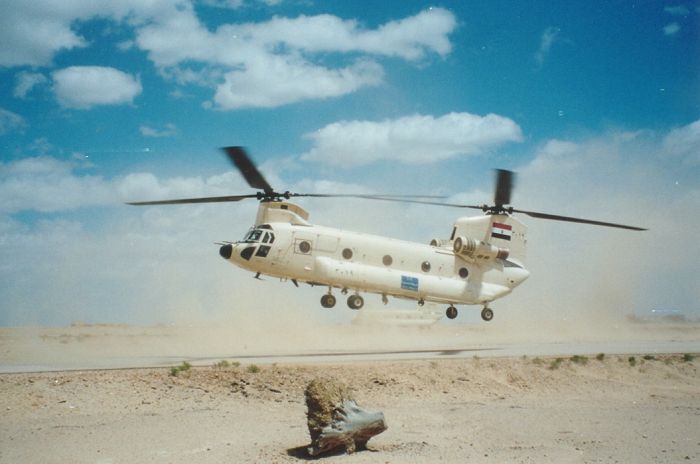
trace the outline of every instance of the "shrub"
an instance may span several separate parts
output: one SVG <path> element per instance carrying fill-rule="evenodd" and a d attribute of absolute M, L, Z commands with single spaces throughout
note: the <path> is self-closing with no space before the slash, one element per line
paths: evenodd
<path fill-rule="evenodd" d="M 558 369 L 563 361 L 563 358 L 557 358 L 552 361 L 551 362 L 548 368 L 551 370 L 555 370 Z"/>
<path fill-rule="evenodd" d="M 585 365 L 587 364 L 588 360 L 589 359 L 585 356 L 575 355 L 571 357 L 571 361 L 576 364 Z"/>
<path fill-rule="evenodd" d="M 598 353 L 600 354 L 596 355 L 596 360 L 603 362 L 605 358 L 605 354 L 603 353 Z"/>
<path fill-rule="evenodd" d="M 178 376 L 180 372 L 188 371 L 192 366 L 187 361 L 183 361 L 180 366 L 175 366 L 170 369 L 170 375 L 173 376 Z"/>
<path fill-rule="evenodd" d="M 628 358 L 628 362 L 631 367 L 634 367 L 636 364 L 636 358 L 633 356 L 631 356 Z"/>
<path fill-rule="evenodd" d="M 695 358 L 695 356 L 691 354 L 687 353 L 685 353 L 682 358 L 684 362 L 693 362 L 693 361 Z"/>
<path fill-rule="evenodd" d="M 250 373 L 257 373 L 261 370 L 260 369 L 257 365 L 253 364 L 251 364 L 247 366 L 246 370 Z"/>

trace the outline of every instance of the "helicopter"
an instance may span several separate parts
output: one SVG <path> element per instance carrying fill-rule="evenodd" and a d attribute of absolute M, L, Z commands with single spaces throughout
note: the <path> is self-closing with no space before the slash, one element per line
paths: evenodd
<path fill-rule="evenodd" d="M 298 288 L 300 282 L 328 289 L 320 298 L 321 307 L 332 308 L 337 304 L 336 290 L 347 297 L 347 306 L 356 311 L 364 306 L 364 294 L 378 294 L 386 305 L 389 297 L 415 300 L 421 307 L 427 302 L 447 305 L 446 316 L 451 320 L 458 316 L 457 305 L 477 305 L 482 307 L 481 318 L 487 322 L 493 319 L 492 302 L 509 294 L 530 276 L 526 266 L 527 226 L 512 216 L 517 213 L 536 218 L 642 231 L 647 229 L 633 226 L 517 209 L 510 205 L 515 173 L 507 170 L 496 170 L 496 181 L 493 205 L 465 205 L 437 201 L 445 197 L 413 195 L 369 195 L 278 192 L 267 182 L 243 147 L 231 146 L 222 149 L 250 186 L 258 191 L 251 194 L 132 202 L 128 205 L 166 205 L 239 201 L 253 199 L 260 201 L 254 224 L 240 241 L 218 243 L 220 256 L 235 265 L 255 273 L 255 278 L 265 275 L 291 281 Z M 456 219 L 449 238 L 436 238 L 427 244 L 316 225 L 309 222 L 309 213 L 299 205 L 288 200 L 299 197 L 344 198 L 413 203 L 436 206 L 481 210 L 483 215 Z"/>

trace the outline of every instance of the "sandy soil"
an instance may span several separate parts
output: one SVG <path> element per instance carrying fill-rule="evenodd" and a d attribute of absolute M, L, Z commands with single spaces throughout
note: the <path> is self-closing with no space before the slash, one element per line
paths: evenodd
<path fill-rule="evenodd" d="M 506 317 L 488 324 L 445 324 L 422 328 L 381 325 L 324 325 L 309 319 L 289 317 L 285 319 L 267 320 L 259 318 L 249 323 L 210 325 L 182 325 L 145 327 L 121 325 L 91 325 L 77 324 L 67 327 L 0 328 L 0 372 L 147 367 L 169 366 L 186 360 L 194 364 L 211 364 L 222 359 L 236 359 L 240 361 L 255 357 L 257 363 L 290 362 L 290 356 L 298 355 L 297 362 L 312 353 L 329 353 L 416 352 L 427 350 L 450 352 L 450 356 L 520 356 L 525 354 L 533 356 L 587 354 L 602 352 L 609 354 L 682 352 L 700 352 L 700 324 L 651 324 L 599 323 L 592 325 L 579 321 L 558 324 L 550 321 L 517 321 Z"/>
<path fill-rule="evenodd" d="M 384 412 L 390 429 L 369 441 L 369 451 L 320 458 L 325 462 L 369 463 L 480 462 L 564 463 L 571 462 L 700 462 L 700 359 L 688 360 L 679 355 L 633 356 L 606 355 L 603 359 L 589 358 L 487 358 L 311 365 L 266 365 L 253 368 L 245 363 L 224 368 L 211 366 L 194 367 L 173 377 L 169 368 L 8 374 L 0 375 L 0 463 L 129 463 L 300 462 L 308 459 L 302 449 L 309 441 L 305 420 L 304 387 L 316 376 L 340 377 L 352 387 L 361 406 Z"/>

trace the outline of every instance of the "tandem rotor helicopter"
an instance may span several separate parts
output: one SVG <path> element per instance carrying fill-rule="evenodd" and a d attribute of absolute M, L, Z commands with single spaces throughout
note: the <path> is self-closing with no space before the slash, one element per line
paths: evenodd
<path fill-rule="evenodd" d="M 513 217 L 514 212 L 536 218 L 612 227 L 638 231 L 647 230 L 637 227 L 516 209 L 509 205 L 514 175 L 511 171 L 497 170 L 494 205 L 464 205 L 435 201 L 438 197 L 425 196 L 328 194 L 278 192 L 274 190 L 241 147 L 225 147 L 224 151 L 251 187 L 259 191 L 253 194 L 151 201 L 130 202 L 129 205 L 163 205 L 220 202 L 235 202 L 247 199 L 257 199 L 260 203 L 254 225 L 241 241 L 221 243 L 219 252 L 222 258 L 244 269 L 254 272 L 256 278 L 267 275 L 291 281 L 298 287 L 300 282 L 328 288 L 320 301 L 324 308 L 333 308 L 337 301 L 334 291 L 347 295 L 347 306 L 356 311 L 364 306 L 363 292 L 379 294 L 385 305 L 390 297 L 416 300 L 420 306 L 427 302 L 447 304 L 446 316 L 452 320 L 458 316 L 456 305 L 482 305 L 481 318 L 489 322 L 494 315 L 489 303 L 505 296 L 527 279 L 530 273 L 526 268 L 526 226 Z M 456 220 L 448 239 L 434 239 L 428 244 L 424 244 L 315 225 L 309 222 L 309 212 L 288 200 L 295 197 L 352 198 L 413 203 L 480 210 L 485 214 L 474 217 L 461 217 Z"/>

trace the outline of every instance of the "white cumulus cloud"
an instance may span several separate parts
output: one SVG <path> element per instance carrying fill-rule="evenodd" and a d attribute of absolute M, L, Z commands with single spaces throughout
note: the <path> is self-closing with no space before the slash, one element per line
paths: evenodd
<path fill-rule="evenodd" d="M 58 101 L 65 108 L 88 109 L 94 106 L 105 105 L 116 105 L 128 103 L 132 103 L 134 98 L 142 92 L 142 88 L 139 78 L 110 67 L 92 66 L 72 66 L 52 73 L 54 84 L 54 90 Z"/>
<path fill-rule="evenodd" d="M 314 142 L 313 148 L 302 156 L 303 160 L 341 166 L 357 166 L 383 160 L 391 160 L 403 163 L 426 163 L 462 155 L 472 155 L 507 142 L 517 142 L 522 140 L 521 128 L 513 120 L 494 114 L 483 116 L 466 113 L 450 113 L 439 117 L 427 115 L 416 115 L 378 122 L 368 121 L 344 121 L 333 123 L 305 136 Z"/>
<path fill-rule="evenodd" d="M 682 127 L 674 129 L 665 137 L 663 145 L 665 152 L 672 156 L 679 157 L 684 160 L 687 164 L 700 165 L 700 119 Z"/>
<path fill-rule="evenodd" d="M 326 14 L 290 18 L 277 16 L 265 21 L 225 23 L 212 30 L 198 17 L 194 2 L 189 0 L 154 0 L 147 2 L 137 0 L 95 1 L 68 0 L 57 3 L 51 0 L 37 0 L 30 2 L 0 3 L 0 66 L 49 66 L 58 52 L 90 46 L 89 40 L 81 35 L 79 25 L 97 18 L 127 26 L 134 35 L 118 44 L 122 51 L 136 48 L 145 52 L 164 78 L 173 80 L 180 85 L 198 85 L 212 89 L 214 96 L 207 105 L 226 110 L 247 107 L 273 107 L 305 100 L 342 96 L 382 82 L 383 70 L 377 59 L 393 56 L 414 63 L 432 55 L 443 57 L 451 52 L 452 46 L 449 36 L 457 26 L 455 15 L 443 8 L 428 8 L 414 15 L 388 21 L 371 29 L 354 20 Z M 62 81 L 56 87 L 60 103 L 70 108 L 85 108 L 93 105 L 129 101 L 129 95 L 116 94 L 113 101 L 92 93 L 84 98 L 68 89 L 64 92 Z M 204 4 L 236 9 L 246 3 L 238 0 L 208 0 Z M 21 96 L 26 95 L 36 83 L 25 82 L 15 90 Z"/>
<path fill-rule="evenodd" d="M 37 86 L 47 82 L 47 78 L 43 74 L 31 72 L 23 72 L 18 73 L 16 77 L 16 83 L 13 95 L 18 98 L 25 98 L 32 89 Z"/>
<path fill-rule="evenodd" d="M 139 0 L 98 0 L 94 1 L 76 0 L 67 0 L 58 2 L 54 0 L 34 0 L 30 1 L 0 1 L 0 66 L 48 66 L 58 52 L 89 46 L 89 42 L 76 30 L 80 22 L 99 17 L 117 21 L 127 20 L 132 24 L 141 24 L 152 19 L 166 16 L 172 11 L 176 11 L 182 0 L 151 0 L 146 2 Z"/>
<path fill-rule="evenodd" d="M 4 198 L 0 206 L 0 213 L 13 213 L 26 210 L 45 212 L 62 211 L 82 207 L 110 203 L 116 200 L 109 183 L 100 177 L 87 175 L 75 175 L 73 171 L 74 166 L 70 163 L 46 156 L 27 158 L 7 163 L 0 163 L 0 197 Z"/>
<path fill-rule="evenodd" d="M 374 57 L 393 56 L 412 61 L 422 59 L 431 52 L 443 56 L 452 51 L 449 35 L 457 25 L 452 12 L 439 8 L 429 9 L 410 17 L 388 22 L 374 29 L 361 28 L 355 20 L 345 20 L 333 15 L 301 16 L 294 18 L 277 17 L 265 22 L 225 24 L 210 32 L 201 22 L 189 5 L 155 20 L 137 30 L 135 42 L 159 68 L 163 75 L 175 78 L 178 82 L 212 85 L 216 88 L 212 106 L 225 110 L 246 107 L 274 107 L 309 99 L 319 99 L 344 95 L 365 87 L 380 84 L 383 78 L 383 70 Z M 347 62 L 343 57 L 360 54 L 352 65 L 328 64 L 334 61 L 318 57 L 329 55 L 342 58 L 336 62 Z"/>
<path fill-rule="evenodd" d="M 38 66 L 50 64 L 55 53 L 61 50 L 83 47 L 87 44 L 84 39 L 71 30 L 69 19 L 61 13 L 59 9 L 41 8 L 49 6 L 38 4 L 41 2 L 1 2 L 0 7 L 0 50 L 0 66 L 14 66 L 25 65 Z"/>
<path fill-rule="evenodd" d="M 23 117 L 13 112 L 0 108 L 0 135 L 17 130 L 20 130 L 26 127 L 26 123 Z"/>
<path fill-rule="evenodd" d="M 383 77 L 383 70 L 378 64 L 370 61 L 360 61 L 351 66 L 339 69 L 330 69 L 301 60 L 275 56 L 267 56 L 262 59 L 247 64 L 245 70 L 233 71 L 226 74 L 223 83 L 218 86 L 214 98 L 217 107 L 221 109 L 234 109 L 246 107 L 274 107 L 309 99 L 320 99 L 340 96 L 354 91 L 362 87 L 380 84 Z"/>
<path fill-rule="evenodd" d="M 142 135 L 148 137 L 153 137 L 157 138 L 170 137 L 177 134 L 177 128 L 174 124 L 170 123 L 166 123 L 162 129 L 155 128 L 148 125 L 141 125 L 139 129 Z"/>

